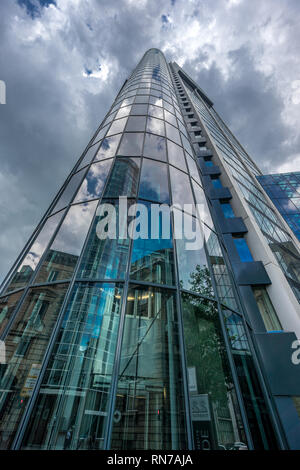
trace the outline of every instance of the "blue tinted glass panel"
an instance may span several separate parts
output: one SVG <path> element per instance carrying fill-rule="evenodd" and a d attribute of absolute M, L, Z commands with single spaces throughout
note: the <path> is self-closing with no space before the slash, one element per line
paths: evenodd
<path fill-rule="evenodd" d="M 251 253 L 247 244 L 244 238 L 234 238 L 233 240 L 237 249 L 239 256 L 242 262 L 249 262 L 253 261 L 253 259 Z"/>
<path fill-rule="evenodd" d="M 135 239 L 133 243 L 133 250 L 132 254 L 130 275 L 131 279 L 162 284 L 174 285 L 175 281 L 173 248 L 170 215 L 168 206 L 166 212 L 160 212 L 157 204 L 151 204 L 145 201 L 139 201 L 143 206 L 143 212 L 137 213 L 137 219 L 143 216 L 143 226 L 137 222 L 135 232 Z M 142 231 L 144 227 L 144 235 L 139 235 Z M 139 236 L 145 236 L 145 238 L 136 238 Z M 145 220 L 148 227 L 144 226 Z M 157 208 L 157 214 L 154 213 Z"/>
<path fill-rule="evenodd" d="M 221 203 L 221 207 L 225 218 L 234 218 L 235 216 L 235 215 L 231 206 L 230 203 Z"/>

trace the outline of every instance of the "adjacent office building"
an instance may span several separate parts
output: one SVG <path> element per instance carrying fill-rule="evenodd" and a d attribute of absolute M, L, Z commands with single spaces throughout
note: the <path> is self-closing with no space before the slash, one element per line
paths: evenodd
<path fill-rule="evenodd" d="M 214 105 L 201 88 L 175 63 L 168 64 L 159 49 L 149 49 L 123 85 L 108 113 L 29 240 L 3 284 L 0 296 L 0 333 L 6 349 L 6 362 L 1 364 L 0 423 L 0 449 L 114 449 L 119 450 L 234 449 L 300 449 L 300 357 L 297 353 L 300 323 L 299 251 L 296 238 L 256 179 L 262 173 L 216 112 Z M 146 207 L 147 237 L 138 236 L 136 202 L 140 212 Z M 187 249 L 191 232 L 202 235 L 196 249 Z M 118 221 L 115 237 L 104 237 L 111 219 Z M 191 229 L 180 237 L 175 236 L 183 219 Z M 162 204 L 164 209 L 174 206 L 169 223 L 164 222 Z M 154 220 L 151 214 L 157 210 L 158 218 Z M 183 215 L 183 203 L 189 207 Z"/>
<path fill-rule="evenodd" d="M 256 177 L 280 213 L 296 236 L 299 241 L 300 239 L 300 172 L 293 172 L 289 173 L 262 175 Z"/>

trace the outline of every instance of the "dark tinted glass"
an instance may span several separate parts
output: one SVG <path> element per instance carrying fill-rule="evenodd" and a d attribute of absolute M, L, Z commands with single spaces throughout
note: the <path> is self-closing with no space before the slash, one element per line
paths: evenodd
<path fill-rule="evenodd" d="M 139 173 L 140 159 L 136 158 L 124 158 L 118 157 L 115 161 L 114 166 L 107 185 L 105 192 L 104 197 L 133 196 L 137 195 L 136 194 Z"/>

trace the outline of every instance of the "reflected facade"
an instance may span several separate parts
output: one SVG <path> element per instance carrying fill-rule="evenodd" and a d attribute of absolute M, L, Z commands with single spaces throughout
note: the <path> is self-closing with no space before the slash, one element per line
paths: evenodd
<path fill-rule="evenodd" d="M 0 295 L 0 333 L 6 347 L 6 362 L 0 365 L 0 448 L 35 450 L 223 450 L 291 448 L 295 445 L 271 387 L 255 335 L 283 338 L 290 323 L 284 323 L 272 292 L 273 278 L 266 275 L 245 226 L 238 216 L 239 206 L 228 189 L 226 158 L 245 198 L 263 235 L 269 237 L 267 245 L 285 278 L 294 297 L 297 291 L 297 250 L 290 240 L 286 228 L 278 223 L 274 210 L 257 187 L 250 187 L 249 172 L 258 173 L 256 166 L 246 154 L 248 169 L 241 162 L 243 149 L 217 115 L 208 97 L 175 63 L 168 64 L 159 49 L 149 49 L 121 89 L 110 109 L 4 282 Z M 291 403 L 298 402 L 294 387 L 293 398 L 286 393 L 284 402 L 293 418 Z"/>

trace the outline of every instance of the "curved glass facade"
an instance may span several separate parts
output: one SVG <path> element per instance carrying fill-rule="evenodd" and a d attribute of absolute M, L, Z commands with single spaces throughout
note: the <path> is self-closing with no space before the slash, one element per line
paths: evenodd
<path fill-rule="evenodd" d="M 194 151 L 180 106 L 175 81 L 162 53 L 156 49 L 149 49 L 125 83 L 107 115 L 54 201 L 3 287 L 0 299 L 0 321 L 2 336 L 7 348 L 7 364 L 1 366 L 0 428 L 2 449 L 203 449 L 232 449 L 237 442 L 249 448 L 274 448 L 277 444 L 254 362 L 238 300 L 203 190 Z M 190 250 L 185 250 L 195 234 L 201 234 L 202 242 Z M 111 221 L 115 222 L 116 230 L 113 238 L 106 236 Z M 142 216 L 147 229 L 143 235 L 138 221 Z M 170 205 L 177 205 L 168 219 Z M 184 222 L 184 236 L 178 236 Z"/>

